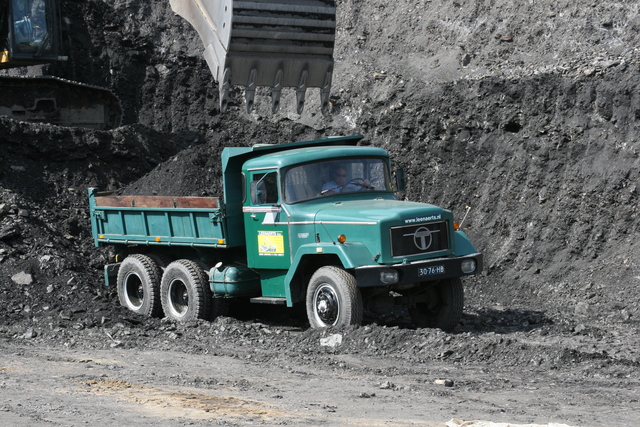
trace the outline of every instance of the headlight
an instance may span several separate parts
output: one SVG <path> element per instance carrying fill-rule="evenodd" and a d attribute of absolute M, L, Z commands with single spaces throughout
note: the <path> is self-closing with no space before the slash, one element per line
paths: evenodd
<path fill-rule="evenodd" d="M 389 269 L 385 270 L 380 271 L 380 281 L 385 284 L 392 284 L 398 282 L 399 278 L 399 275 L 397 270 Z"/>
<path fill-rule="evenodd" d="M 461 264 L 461 268 L 463 273 L 468 274 L 473 273 L 476 269 L 477 268 L 476 261 L 473 259 L 467 259 L 469 260 L 464 260 Z"/>

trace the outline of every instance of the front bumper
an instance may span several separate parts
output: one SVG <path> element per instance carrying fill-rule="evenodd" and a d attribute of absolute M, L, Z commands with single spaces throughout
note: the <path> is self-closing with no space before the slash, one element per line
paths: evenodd
<path fill-rule="evenodd" d="M 358 287 L 369 287 L 411 284 L 457 277 L 462 277 L 477 274 L 482 271 L 483 263 L 483 257 L 481 253 L 475 253 L 473 254 L 450 258 L 439 258 L 389 265 L 379 265 L 358 267 L 354 269 L 356 281 Z M 380 278 L 380 273 L 385 270 L 395 270 L 398 272 L 399 280 L 392 284 L 382 282 Z M 462 270 L 462 261 L 474 259 L 476 263 L 476 268 L 473 272 L 465 273 Z"/>

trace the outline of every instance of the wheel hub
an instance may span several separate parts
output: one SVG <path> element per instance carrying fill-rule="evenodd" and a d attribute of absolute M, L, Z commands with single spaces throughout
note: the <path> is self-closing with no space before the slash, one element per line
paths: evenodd
<path fill-rule="evenodd" d="M 335 290 L 330 286 L 325 284 L 320 286 L 319 286 L 314 295 L 314 305 L 317 319 L 328 326 L 337 324 L 340 306 Z"/>
<path fill-rule="evenodd" d="M 136 309 L 140 308 L 142 306 L 144 299 L 144 290 L 141 278 L 137 275 L 133 273 L 129 273 L 125 279 L 125 296 L 130 307 Z"/>
<path fill-rule="evenodd" d="M 179 317 L 184 316 L 188 309 L 189 304 L 189 300 L 188 291 L 186 285 L 182 281 L 178 280 L 174 280 L 171 284 L 168 292 L 170 300 L 170 306 L 175 315 Z"/>
<path fill-rule="evenodd" d="M 318 307 L 317 308 L 318 312 L 322 314 L 326 313 L 329 309 L 327 302 L 324 300 L 323 300 L 318 303 Z"/>

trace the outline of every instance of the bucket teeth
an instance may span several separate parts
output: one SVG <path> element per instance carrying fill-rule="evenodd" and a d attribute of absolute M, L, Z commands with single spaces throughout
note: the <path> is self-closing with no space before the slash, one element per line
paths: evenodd
<path fill-rule="evenodd" d="M 220 108 L 221 112 L 225 112 L 228 106 L 230 98 L 229 94 L 231 85 L 230 84 L 231 72 L 231 68 L 225 68 L 222 79 L 219 86 L 220 94 L 219 99 L 220 97 Z"/>
<path fill-rule="evenodd" d="M 254 102 L 256 86 L 256 79 L 257 71 L 255 68 L 250 71 L 249 79 L 246 86 L 245 94 L 247 113 L 251 113 L 254 107 Z"/>
<path fill-rule="evenodd" d="M 305 96 L 306 95 L 307 83 L 308 71 L 304 70 L 300 76 L 300 80 L 298 86 L 296 90 L 297 110 L 298 114 L 301 114 L 304 108 Z"/>
<path fill-rule="evenodd" d="M 335 10 L 336 0 L 170 0 L 172 9 L 187 20 L 198 32 L 205 47 L 204 56 L 215 78 L 220 85 L 220 105 L 223 112 L 230 102 L 229 93 L 231 86 L 244 86 L 246 90 L 247 110 L 251 111 L 254 105 L 255 87 L 272 87 L 271 95 L 272 111 L 279 111 L 281 88 L 295 88 L 297 97 L 297 111 L 301 112 L 304 105 L 306 88 L 319 88 L 321 92 L 321 104 L 323 112 L 328 111 L 334 48 L 336 15 Z"/>
<path fill-rule="evenodd" d="M 282 85 L 281 83 L 283 72 L 280 68 L 276 74 L 276 75 L 273 87 L 271 92 L 272 106 L 272 113 L 277 113 L 279 109 L 280 105 L 280 101 Z"/>
<path fill-rule="evenodd" d="M 324 83 L 320 91 L 321 101 L 321 110 L 323 115 L 327 115 L 330 111 L 330 104 L 329 99 L 331 86 L 332 76 L 332 71 L 327 71 Z"/>

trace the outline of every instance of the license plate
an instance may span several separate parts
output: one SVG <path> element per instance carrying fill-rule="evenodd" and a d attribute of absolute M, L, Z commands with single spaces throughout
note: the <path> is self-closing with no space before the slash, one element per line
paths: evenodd
<path fill-rule="evenodd" d="M 426 276 L 430 275 L 443 274 L 445 271 L 444 265 L 440 265 L 436 266 L 424 267 L 418 268 L 418 276 Z"/>

